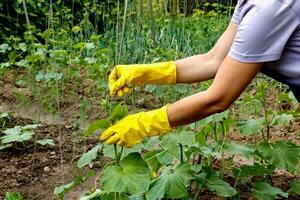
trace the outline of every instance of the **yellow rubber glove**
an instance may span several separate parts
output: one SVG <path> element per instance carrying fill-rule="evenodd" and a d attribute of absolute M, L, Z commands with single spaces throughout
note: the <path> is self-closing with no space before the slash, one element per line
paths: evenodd
<path fill-rule="evenodd" d="M 169 124 L 167 113 L 167 106 L 162 107 L 162 108 L 151 111 L 146 112 L 142 112 L 127 116 L 103 132 L 100 137 L 100 140 L 104 141 L 108 144 L 116 144 L 127 147 L 131 147 L 139 143 L 146 137 L 161 135 L 169 132 L 173 130 Z"/>
<path fill-rule="evenodd" d="M 110 93 L 114 97 L 117 93 L 120 97 L 125 93 L 129 93 L 130 91 L 128 87 L 129 84 L 133 84 L 141 86 L 147 84 L 169 84 L 176 83 L 176 64 L 172 61 L 165 62 L 150 64 L 145 64 L 123 65 L 117 65 L 112 71 L 109 77 L 109 81 Z"/>

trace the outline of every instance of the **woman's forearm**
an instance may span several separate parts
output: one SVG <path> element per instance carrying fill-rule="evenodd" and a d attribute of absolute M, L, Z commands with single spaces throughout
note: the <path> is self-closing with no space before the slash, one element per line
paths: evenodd
<path fill-rule="evenodd" d="M 214 79 L 213 83 L 207 90 L 193 95 L 185 98 L 176 102 L 172 104 L 168 105 L 167 109 L 169 122 L 171 127 L 175 127 L 197 121 L 215 113 L 224 111 L 236 100 L 260 70 L 262 63 L 243 63 L 233 59 L 231 57 L 227 56 L 224 61 L 221 65 Z"/>
<path fill-rule="evenodd" d="M 200 55 L 197 55 L 189 57 L 179 60 L 175 61 L 176 66 L 177 76 L 176 82 L 179 83 L 192 83 L 199 82 L 212 79 L 215 75 L 220 64 L 215 61 L 210 54 L 204 54 Z"/>
<path fill-rule="evenodd" d="M 208 94 L 208 91 L 204 91 L 185 98 L 176 102 L 172 104 L 168 105 L 168 114 L 169 122 L 171 127 L 176 127 L 181 125 L 185 125 L 199 120 L 218 112 L 222 112 L 225 108 L 226 107 L 222 106 L 217 97 L 213 97 L 212 95 Z"/>
<path fill-rule="evenodd" d="M 177 72 L 177 83 L 190 83 L 199 82 L 207 80 L 214 78 L 221 64 L 225 58 L 229 51 L 235 37 L 238 25 L 231 23 L 212 49 L 208 53 L 200 55 L 197 55 L 179 60 L 175 61 Z"/>

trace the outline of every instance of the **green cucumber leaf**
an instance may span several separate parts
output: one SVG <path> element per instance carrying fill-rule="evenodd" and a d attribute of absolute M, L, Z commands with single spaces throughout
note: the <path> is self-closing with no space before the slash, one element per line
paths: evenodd
<path fill-rule="evenodd" d="M 134 195 L 143 193 L 148 190 L 150 183 L 150 172 L 147 164 L 141 157 L 139 153 L 131 153 L 120 161 L 120 166 L 109 166 L 103 170 L 101 182 L 103 191 L 107 193 L 116 192 L 122 192 L 132 194 Z"/>
<path fill-rule="evenodd" d="M 229 183 L 226 182 L 219 177 L 218 173 L 213 170 L 212 168 L 208 167 L 203 167 L 201 174 L 197 175 L 195 175 L 195 178 L 200 187 L 206 187 L 211 191 L 215 192 L 218 196 L 225 197 L 232 197 L 236 195 L 237 193 L 235 189 L 231 187 Z"/>
<path fill-rule="evenodd" d="M 110 116 L 110 117 L 113 122 L 117 122 L 117 121 L 122 119 L 126 116 L 128 115 L 128 109 L 126 105 L 118 104 L 113 108 L 113 110 Z"/>
<path fill-rule="evenodd" d="M 294 181 L 293 183 L 292 181 L 289 191 L 289 193 L 293 193 L 299 195 L 300 195 L 300 181 Z"/>
<path fill-rule="evenodd" d="M 84 180 L 85 178 L 81 176 L 77 176 L 73 181 L 67 184 L 57 187 L 55 187 L 54 192 L 54 194 L 59 196 L 59 197 L 63 199 L 64 195 L 70 191 L 79 184 L 84 182 Z"/>
<path fill-rule="evenodd" d="M 77 163 L 77 167 L 81 168 L 85 166 L 90 164 L 95 158 L 96 160 L 97 154 L 98 156 L 98 151 L 103 147 L 101 146 L 103 145 L 99 144 L 97 145 L 92 149 L 87 152 L 82 156 L 81 157 L 78 161 Z"/>
<path fill-rule="evenodd" d="M 30 140 L 34 134 L 33 132 L 29 131 L 24 131 L 24 132 L 16 134 L 10 134 L 2 136 L 1 139 L 3 144 L 15 142 L 22 142 Z"/>
<path fill-rule="evenodd" d="M 4 145 L 0 145 L 0 151 L 10 147 L 13 145 L 11 144 L 8 144 Z"/>
<path fill-rule="evenodd" d="M 225 151 L 226 151 L 231 155 L 243 155 L 249 158 L 255 151 L 255 149 L 253 149 L 247 146 L 242 144 L 232 143 L 226 143 L 225 146 Z"/>
<path fill-rule="evenodd" d="M 23 199 L 20 193 L 16 192 L 6 192 L 5 200 L 23 200 Z"/>
<path fill-rule="evenodd" d="M 103 191 L 99 189 L 97 189 L 91 194 L 80 198 L 80 200 L 92 200 L 97 197 L 103 194 Z"/>
<path fill-rule="evenodd" d="M 223 197 L 231 197 L 236 195 L 237 193 L 234 188 L 231 187 L 228 183 L 223 180 L 218 176 L 211 176 L 207 181 L 206 185 L 209 189 L 211 191 L 216 192 L 217 195 Z"/>
<path fill-rule="evenodd" d="M 282 125 L 288 122 L 290 122 L 294 120 L 294 116 L 290 114 L 282 114 L 280 115 L 276 115 L 273 120 L 272 120 L 270 124 L 271 126 L 278 125 Z"/>
<path fill-rule="evenodd" d="M 176 133 L 171 133 L 167 135 L 162 138 L 162 144 L 163 148 L 169 152 L 171 154 L 178 159 L 180 159 L 180 146 L 179 144 L 186 146 L 190 146 L 194 144 L 195 142 L 195 133 L 191 131 L 180 131 L 179 133 L 175 132 Z"/>
<path fill-rule="evenodd" d="M 122 159 L 131 153 L 137 152 L 135 153 L 141 153 L 141 152 L 143 148 L 143 144 L 139 143 L 141 144 L 138 144 L 130 148 L 123 147 L 123 150 L 121 158 Z M 111 145 L 104 144 L 103 147 L 103 153 L 105 157 L 109 157 L 115 159 L 114 147 L 115 146 Z M 117 146 L 118 150 L 119 151 L 120 146 Z"/>
<path fill-rule="evenodd" d="M 91 123 L 85 131 L 84 134 L 86 137 L 91 136 L 95 131 L 100 130 L 102 131 L 110 127 L 111 125 L 110 121 L 107 119 L 100 119 L 102 120 L 93 121 L 95 122 Z"/>
<path fill-rule="evenodd" d="M 268 144 L 270 143 L 263 142 L 259 144 L 258 149 L 264 157 L 268 159 L 269 163 L 275 166 L 280 169 L 284 169 L 290 171 L 288 172 L 293 173 L 296 171 L 300 153 L 300 148 L 294 144 L 290 142 L 280 141 L 278 141 L 273 144 Z"/>
<path fill-rule="evenodd" d="M 39 139 L 41 140 L 37 140 L 36 143 L 44 146 L 45 145 L 55 146 L 54 141 L 51 139 Z"/>
<path fill-rule="evenodd" d="M 270 186 L 268 183 L 259 181 L 261 182 L 257 182 L 252 190 L 252 195 L 259 200 L 274 200 L 278 198 L 279 198 L 279 196 L 286 198 L 288 197 L 288 193 L 282 191 L 281 189 Z"/>
<path fill-rule="evenodd" d="M 264 118 L 260 118 L 258 119 L 251 119 L 243 121 L 239 121 L 237 124 L 237 126 L 240 130 L 242 134 L 246 136 L 255 135 L 261 132 L 262 129 L 264 128 L 265 120 Z"/>
<path fill-rule="evenodd" d="M 192 178 L 192 171 L 189 164 L 180 164 L 176 166 L 175 165 L 174 169 L 170 166 L 166 167 L 163 171 L 161 175 L 151 183 L 150 190 L 146 192 L 146 194 L 147 200 L 152 200 L 161 199 L 164 197 L 174 198 L 178 198 L 187 197 L 188 195 L 187 187 L 189 182 Z"/>
<path fill-rule="evenodd" d="M 257 163 L 253 164 L 255 165 L 244 165 L 239 168 L 233 168 L 233 170 L 232 171 L 235 177 L 241 177 L 258 176 L 271 175 L 273 171 Z"/>

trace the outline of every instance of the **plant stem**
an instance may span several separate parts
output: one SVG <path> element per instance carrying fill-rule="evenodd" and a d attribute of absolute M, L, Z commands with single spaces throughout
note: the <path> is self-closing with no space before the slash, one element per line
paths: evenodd
<path fill-rule="evenodd" d="M 30 21 L 28 15 L 27 9 L 26 2 L 25 0 L 22 0 L 23 7 L 25 15 L 26 21 L 28 27 L 27 27 L 29 30 L 30 26 Z"/>
<path fill-rule="evenodd" d="M 117 150 L 117 146 L 118 145 L 114 144 L 115 159 L 115 162 L 118 167 L 120 164 L 120 159 L 123 151 L 123 147 L 121 147 L 121 150 L 119 154 Z M 120 193 L 116 192 L 115 195 L 115 199 L 118 200 L 120 199 Z"/>
<path fill-rule="evenodd" d="M 157 44 L 155 34 L 155 21 L 154 17 L 152 4 L 152 0 L 148 0 L 148 4 L 150 12 L 151 22 L 150 24 L 151 34 L 153 42 L 153 47 L 156 48 L 157 46 Z"/>
<path fill-rule="evenodd" d="M 122 156 L 123 150 L 124 149 L 122 145 L 121 150 L 119 156 L 119 160 L 120 160 Z"/>
<path fill-rule="evenodd" d="M 120 41 L 120 45 L 117 59 L 117 63 L 121 62 L 120 61 L 120 58 L 122 54 L 123 45 L 124 41 L 124 36 L 126 25 L 126 21 L 128 6 L 128 0 L 125 0 L 125 5 L 123 19 L 122 29 Z"/>
<path fill-rule="evenodd" d="M 201 191 L 201 189 L 198 189 L 196 194 L 194 198 L 194 200 L 197 200 Z"/>
<path fill-rule="evenodd" d="M 222 166 L 221 176 L 223 177 L 225 172 L 225 168 L 226 168 L 224 156 L 225 156 L 224 151 L 224 147 L 226 140 L 227 134 L 224 123 L 225 122 L 221 121 L 222 131 L 223 138 L 222 143 L 220 148 L 221 156 L 222 154 L 221 158 L 221 162 Z"/>
<path fill-rule="evenodd" d="M 242 170 L 240 170 L 237 178 L 234 185 L 234 189 L 236 189 L 236 187 L 240 179 L 241 173 Z"/>
<path fill-rule="evenodd" d="M 120 193 L 116 192 L 115 195 L 115 199 L 118 200 L 120 199 Z"/>
<path fill-rule="evenodd" d="M 117 149 L 117 145 L 115 144 L 114 143 L 114 148 L 115 158 L 115 162 L 118 167 L 119 165 L 119 157 Z"/>
<path fill-rule="evenodd" d="M 182 144 L 179 144 L 180 148 L 180 159 L 181 163 L 184 163 L 183 154 L 183 148 Z"/>
<path fill-rule="evenodd" d="M 215 122 L 213 126 L 214 139 L 217 141 L 218 141 L 217 134 L 217 123 Z"/>

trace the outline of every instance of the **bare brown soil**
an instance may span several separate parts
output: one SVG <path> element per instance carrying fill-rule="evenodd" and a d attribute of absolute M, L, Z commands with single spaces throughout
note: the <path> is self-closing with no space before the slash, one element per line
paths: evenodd
<path fill-rule="evenodd" d="M 50 200 L 58 199 L 58 197 L 54 195 L 54 188 L 62 184 L 62 180 L 67 183 L 73 180 L 76 176 L 76 161 L 83 152 L 95 145 L 96 141 L 89 141 L 88 145 L 85 146 L 77 142 L 72 141 L 70 135 L 74 131 L 69 128 L 61 127 L 61 133 L 63 137 L 62 144 L 62 148 L 63 164 L 61 164 L 61 159 L 59 147 L 59 130 L 57 126 L 45 125 L 35 131 L 37 139 L 46 138 L 52 138 L 55 142 L 55 146 L 45 146 L 37 145 L 35 149 L 33 145 L 33 141 L 26 143 L 26 148 L 21 144 L 0 152 L 0 199 L 4 199 L 5 193 L 10 191 L 13 192 L 18 192 L 22 195 L 24 199 L 37 200 L 45 199 Z M 93 188 L 93 183 L 91 179 L 86 185 L 83 185 L 67 195 L 65 199 L 77 199 L 90 189 L 88 188 Z M 12 125 L 19 125 L 32 124 L 33 120 L 18 118 L 9 123 Z M 92 166 L 96 169 L 101 167 L 101 162 L 99 161 Z M 81 187 L 86 186 L 86 188 Z"/>

